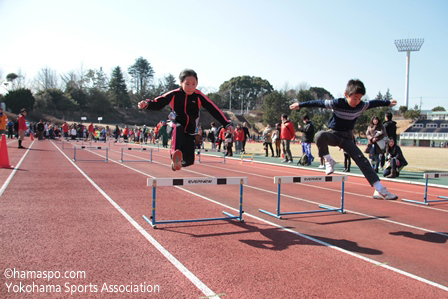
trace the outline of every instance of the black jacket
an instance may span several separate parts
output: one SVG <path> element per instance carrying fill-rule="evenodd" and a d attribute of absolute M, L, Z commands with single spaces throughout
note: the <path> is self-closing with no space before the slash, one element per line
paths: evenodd
<path fill-rule="evenodd" d="M 401 149 L 398 145 L 394 145 L 391 149 L 387 144 L 386 149 L 386 156 L 391 158 L 395 158 L 400 161 L 400 167 L 404 167 L 404 166 L 408 165 L 408 163 L 404 157 L 403 153 L 402 153 Z"/>
<path fill-rule="evenodd" d="M 383 125 L 385 129 L 386 133 L 388 137 L 394 139 L 394 140 L 396 144 L 397 139 L 396 130 L 397 130 L 396 123 L 395 121 L 387 121 L 383 123 Z"/>
<path fill-rule="evenodd" d="M 309 121 L 302 127 L 298 129 L 302 132 L 303 132 L 302 138 L 302 142 L 311 143 L 314 141 L 315 129 L 313 123 L 310 121 Z"/>
<path fill-rule="evenodd" d="M 169 104 L 171 108 L 176 114 L 176 122 L 184 126 L 186 134 L 195 134 L 198 119 L 200 107 L 204 107 L 211 115 L 225 127 L 229 125 L 230 123 L 219 108 L 201 92 L 197 90 L 191 95 L 187 95 L 180 87 L 152 100 L 145 100 L 149 103 L 146 109 L 153 110 L 160 110 Z"/>

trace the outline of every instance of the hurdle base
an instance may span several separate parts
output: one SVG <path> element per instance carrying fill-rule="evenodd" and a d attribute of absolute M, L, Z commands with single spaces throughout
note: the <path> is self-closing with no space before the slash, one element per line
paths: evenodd
<path fill-rule="evenodd" d="M 145 215 L 142 215 L 142 218 L 148 222 L 153 228 L 156 228 L 156 225 L 159 224 L 181 223 L 198 222 L 215 221 L 228 220 L 232 220 L 234 219 L 240 221 L 238 222 L 243 222 L 245 221 L 241 218 L 243 217 L 233 215 L 224 211 L 222 213 L 228 217 L 210 218 L 201 218 L 195 219 L 175 220 L 162 220 L 154 221 L 151 216 L 149 220 Z"/>
<path fill-rule="evenodd" d="M 312 214 L 310 213 L 334 212 L 338 212 L 342 214 L 344 214 L 345 213 L 343 209 L 344 208 L 335 208 L 327 206 L 321 205 L 318 207 L 322 209 L 323 210 L 312 210 L 297 212 L 284 212 L 275 214 L 267 211 L 265 210 L 259 209 L 259 211 L 270 216 L 280 219 L 282 219 L 282 216 L 289 215 Z"/>
<path fill-rule="evenodd" d="M 419 204 L 425 205 L 429 205 L 429 203 L 434 202 L 443 202 L 448 201 L 448 197 L 443 196 L 439 196 L 436 198 L 443 198 L 440 200 L 428 200 L 420 201 L 405 199 L 403 197 L 402 201 L 414 203 Z"/>

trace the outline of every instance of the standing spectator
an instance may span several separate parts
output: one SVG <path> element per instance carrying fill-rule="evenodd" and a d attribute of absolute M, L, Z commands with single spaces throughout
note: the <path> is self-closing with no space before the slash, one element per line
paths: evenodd
<path fill-rule="evenodd" d="M 390 111 L 386 113 L 385 117 L 385 121 L 383 124 L 383 126 L 387 135 L 390 140 L 390 138 L 394 139 L 394 143 L 397 144 L 397 136 L 396 131 L 397 129 L 396 122 L 391 120 L 393 116 Z M 383 171 L 384 168 L 385 160 L 385 156 L 382 152 L 379 157 L 380 161 L 380 167 Z"/>
<path fill-rule="evenodd" d="M 92 122 L 88 127 L 88 140 L 93 140 L 94 138 L 94 130 L 95 132 L 94 127 Z"/>
<path fill-rule="evenodd" d="M 242 143 L 242 153 L 246 154 L 245 148 L 247 140 L 250 140 L 250 136 L 249 129 L 247 127 L 247 123 L 245 122 L 244 121 L 242 129 L 244 133 L 244 137 Z"/>
<path fill-rule="evenodd" d="M 369 153 L 370 158 L 372 167 L 376 173 L 378 173 L 379 163 L 379 155 L 384 151 L 378 146 L 377 141 L 383 139 L 386 135 L 384 129 L 377 116 L 373 116 L 369 126 L 366 133 L 368 140 L 368 144 L 366 152 Z"/>
<path fill-rule="evenodd" d="M 276 151 L 276 157 L 280 157 L 281 153 L 281 146 L 280 129 L 280 124 L 278 123 L 276 123 L 272 135 L 272 141 L 275 145 Z"/>
<path fill-rule="evenodd" d="M 244 132 L 240 125 L 241 124 L 237 124 L 234 133 L 235 148 L 235 152 L 236 154 L 240 154 L 242 150 L 242 145 L 244 137 Z"/>
<path fill-rule="evenodd" d="M 114 142 L 117 143 L 115 142 L 119 141 L 121 133 L 120 129 L 117 124 L 113 132 L 114 136 L 114 140 L 115 138 Z"/>
<path fill-rule="evenodd" d="M 37 132 L 38 140 L 44 140 L 44 132 L 45 128 L 44 124 L 41 119 L 37 124 L 36 128 Z"/>
<path fill-rule="evenodd" d="M 27 129 L 25 117 L 26 117 L 27 113 L 26 109 L 22 108 L 20 113 L 18 117 L 18 139 L 18 148 L 19 148 L 23 149 L 22 142 L 25 136 L 25 132 Z"/>
<path fill-rule="evenodd" d="M 10 119 L 8 123 L 7 122 L 8 132 L 8 138 L 9 138 L 13 139 L 14 137 L 14 124 Z"/>
<path fill-rule="evenodd" d="M 399 173 L 404 166 L 408 165 L 408 164 L 402 153 L 401 148 L 397 145 L 395 143 L 394 139 L 390 138 L 386 146 L 386 158 L 388 162 L 388 165 L 384 171 L 383 175 L 388 178 L 394 178 L 399 176 Z"/>
<path fill-rule="evenodd" d="M 303 127 L 299 125 L 299 131 L 303 132 L 302 137 L 302 155 L 306 153 L 308 160 L 308 167 L 313 162 L 314 158 L 311 153 L 311 144 L 314 140 L 315 130 L 313 123 L 309 119 L 308 115 L 303 115 L 302 119 L 305 125 Z"/>
<path fill-rule="evenodd" d="M 69 135 L 68 131 L 69 129 L 69 128 L 66 122 L 65 121 L 62 125 L 63 138 L 64 137 L 66 139 L 68 139 Z"/>
<path fill-rule="evenodd" d="M 164 148 L 168 148 L 168 137 L 167 126 L 166 121 L 162 121 L 162 124 L 159 129 L 159 134 L 161 137 L 162 141 L 162 145 Z"/>
<path fill-rule="evenodd" d="M 217 132 L 217 128 L 214 122 L 211 122 L 211 127 L 208 134 L 208 138 L 211 143 L 211 149 L 216 149 Z"/>
<path fill-rule="evenodd" d="M 282 121 L 280 137 L 281 137 L 283 150 L 284 157 L 285 159 L 281 162 L 293 163 L 293 159 L 290 148 L 290 144 L 291 140 L 294 140 L 295 136 L 294 126 L 293 125 L 286 114 L 283 114 L 281 118 Z"/>
<path fill-rule="evenodd" d="M 3 113 L 3 110 L 0 106 L 0 137 L 4 134 L 5 134 L 8 121 L 7 117 L 5 113 Z"/>
<path fill-rule="evenodd" d="M 263 133 L 263 135 L 264 143 L 263 143 L 265 151 L 265 157 L 268 157 L 268 149 L 270 146 L 272 157 L 274 157 L 274 153 L 272 145 L 272 130 L 270 125 L 268 123 Z"/>
<path fill-rule="evenodd" d="M 217 143 L 218 151 L 222 150 L 221 149 L 221 145 L 224 144 L 224 150 L 225 148 L 225 135 L 226 131 L 223 126 L 220 126 L 218 129 L 218 139 Z"/>
<path fill-rule="evenodd" d="M 78 133 L 76 128 L 76 124 L 73 124 L 70 131 L 71 139 L 72 140 L 76 140 L 77 135 Z"/>
<path fill-rule="evenodd" d="M 127 143 L 128 141 L 129 130 L 127 126 L 126 125 L 122 132 L 124 142 Z"/>
<path fill-rule="evenodd" d="M 225 131 L 224 136 L 224 140 L 227 152 L 226 152 L 225 156 L 233 156 L 232 148 L 233 146 L 233 135 L 230 127 L 227 127 L 227 129 L 222 129 Z"/>

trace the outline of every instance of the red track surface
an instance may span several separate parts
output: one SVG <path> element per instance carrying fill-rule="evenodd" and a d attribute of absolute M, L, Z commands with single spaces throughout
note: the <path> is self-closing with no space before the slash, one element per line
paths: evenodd
<path fill-rule="evenodd" d="M 76 279 L 59 278 L 50 280 L 0 277 L 0 297 L 28 297 L 57 298 L 69 296 L 65 287 L 83 285 L 79 297 L 104 297 L 103 283 L 115 285 L 159 285 L 159 292 L 113 293 L 117 297 L 158 298 L 195 298 L 215 294 L 230 298 L 448 298 L 448 203 L 435 203 L 428 207 L 394 201 L 379 201 L 371 198 L 373 191 L 364 178 L 350 177 L 345 186 L 345 214 L 331 213 L 286 216 L 282 221 L 258 212 L 259 207 L 275 213 L 277 187 L 273 182 L 273 176 L 323 175 L 317 172 L 253 163 L 240 164 L 237 160 L 227 160 L 226 164 L 217 163 L 217 158 L 201 157 L 203 162 L 175 173 L 170 170 L 168 151 L 153 152 L 154 163 L 114 163 L 120 159 L 119 146 L 112 146 L 109 152 L 109 162 L 71 162 L 73 150 L 70 146 L 61 151 L 61 143 L 33 142 L 29 151 L 15 149 L 15 142 L 8 145 L 10 164 L 17 165 L 26 152 L 25 158 L 0 198 L 1 240 L 0 263 L 3 269 L 46 271 L 85 271 L 87 277 Z M 243 176 L 248 178 L 248 185 L 244 186 L 244 223 L 223 221 L 159 225 L 155 230 L 141 216 L 151 214 L 151 188 L 146 187 L 146 177 L 200 177 L 204 176 L 228 177 Z M 221 217 L 221 210 L 234 211 L 218 204 L 238 207 L 239 186 L 157 187 L 157 220 Z M 316 204 L 340 205 L 340 183 L 282 184 L 282 211 L 317 210 Z M 423 199 L 423 187 L 385 181 L 387 188 L 403 198 Z M 61 292 L 33 293 L 15 293 L 6 287 L 11 283 L 15 285 L 61 285 Z M 77 151 L 77 159 L 101 159 L 105 151 L 84 151 Z M 153 238 L 178 261 L 172 262 L 147 239 Z M 130 151 L 128 157 L 148 159 L 148 152 Z M 430 196 L 447 195 L 447 189 L 430 188 Z M 3 185 L 13 170 L 1 169 L 0 176 Z M 187 270 L 179 270 L 174 263 L 182 264 Z"/>

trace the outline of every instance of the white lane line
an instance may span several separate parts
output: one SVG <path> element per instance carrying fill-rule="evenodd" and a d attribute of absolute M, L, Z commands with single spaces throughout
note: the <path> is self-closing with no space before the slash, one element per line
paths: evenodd
<path fill-rule="evenodd" d="M 9 184 L 22 163 L 29 152 L 34 143 L 34 141 L 33 141 L 24 154 L 17 165 L 14 168 L 14 169 L 8 177 L 6 181 L 5 181 L 0 190 L 0 197 L 1 197 Z"/>
<path fill-rule="evenodd" d="M 209 288 L 200 280 L 167 250 L 158 242 L 142 227 L 128 214 L 110 197 L 106 193 L 84 172 L 60 149 L 52 142 L 53 144 L 70 162 L 100 193 L 104 197 L 125 217 L 125 219 L 129 221 L 152 245 L 186 277 L 206 296 L 211 296 L 208 298 L 215 298 L 219 299 L 211 289 Z"/>
<path fill-rule="evenodd" d="M 282 226 L 259 217 L 245 212 L 244 215 L 265 223 L 272 226 L 277 227 L 283 230 L 305 238 L 312 241 L 325 246 L 360 259 L 384 268 L 419 281 L 428 284 L 446 291 L 448 291 L 448 287 L 429 280 L 419 276 L 413 274 L 388 265 L 383 262 L 379 262 L 373 259 L 368 258 L 363 256 L 325 242 Z M 183 188 L 177 186 L 176 188 L 180 189 L 186 192 L 208 201 L 237 212 L 239 210 L 229 206 L 202 195 Z M 109 159 L 111 161 L 132 170 L 137 172 L 155 178 L 148 174 L 136 169 L 113 160 Z M 380 220 L 385 220 L 374 216 L 372 216 L 359 213 L 362 215 L 374 218 Z M 184 170 L 185 171 L 196 173 L 198 174 L 199 172 Z M 259 189 L 268 192 L 272 192 L 267 190 Z M 202 174 L 209 177 L 211 175 Z M 253 187 L 252 188 L 258 189 L 260 188 Z M 170 167 L 169 164 L 165 166 Z M 405 224 L 395 223 L 401 225 Z M 99 155 L 101 154 L 95 153 L 93 153 Z M 165 164 L 159 163 L 163 165 Z"/>

